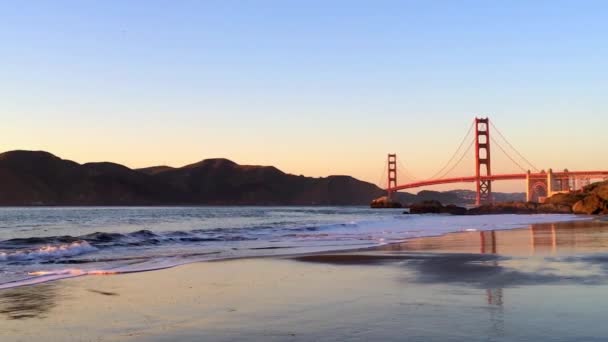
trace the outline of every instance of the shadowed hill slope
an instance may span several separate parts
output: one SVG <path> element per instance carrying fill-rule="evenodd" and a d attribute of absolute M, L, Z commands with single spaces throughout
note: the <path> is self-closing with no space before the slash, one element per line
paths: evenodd
<path fill-rule="evenodd" d="M 135 169 L 133 170 L 140 172 L 151 175 L 154 175 L 158 173 L 174 169 L 173 167 L 163 165 L 161 166 L 156 166 L 143 168 Z"/>
<path fill-rule="evenodd" d="M 313 178 L 286 174 L 274 167 L 239 165 L 226 159 L 209 159 L 179 168 L 155 167 L 138 170 L 133 170 L 118 164 L 104 162 L 80 164 L 59 158 L 47 152 L 37 151 L 10 151 L 0 155 L 0 205 L 161 205 L 165 204 L 220 205 L 236 204 L 245 205 L 367 205 L 371 199 L 380 195 L 383 191 L 372 184 L 360 181 L 348 176 L 332 176 L 325 178 Z"/>
<path fill-rule="evenodd" d="M 0 205 L 129 205 L 134 204 L 143 205 L 154 204 L 166 199 L 175 200 L 174 195 L 169 187 L 157 181 L 153 177 L 130 169 L 122 165 L 111 163 L 89 163 L 81 165 L 72 161 L 61 159 L 49 153 L 40 151 L 12 151 L 0 154 Z"/>
<path fill-rule="evenodd" d="M 287 174 L 272 166 L 261 166 L 239 165 L 227 159 L 208 159 L 200 162 L 175 169 L 169 170 L 156 174 L 157 178 L 177 189 L 188 197 L 186 201 L 196 203 L 221 204 L 251 204 L 270 205 L 275 204 L 298 205 L 329 205 L 368 204 L 370 199 L 382 193 L 381 189 L 370 183 L 360 181 L 348 176 L 331 176 L 324 178 L 313 178 Z"/>

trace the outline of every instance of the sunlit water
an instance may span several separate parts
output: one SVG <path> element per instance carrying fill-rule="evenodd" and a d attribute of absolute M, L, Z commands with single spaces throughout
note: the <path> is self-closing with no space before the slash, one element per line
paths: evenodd
<path fill-rule="evenodd" d="M 91 208 L 0 208 L 0 288 L 89 274 L 119 273 L 158 269 L 196 261 L 241 257 L 286 254 L 369 247 L 403 240 L 414 237 L 429 236 L 464 230 L 487 230 L 517 228 L 540 222 L 554 222 L 577 219 L 571 215 L 505 215 L 483 216 L 404 215 L 401 210 L 375 210 L 359 207 L 140 207 L 99 207 Z"/>

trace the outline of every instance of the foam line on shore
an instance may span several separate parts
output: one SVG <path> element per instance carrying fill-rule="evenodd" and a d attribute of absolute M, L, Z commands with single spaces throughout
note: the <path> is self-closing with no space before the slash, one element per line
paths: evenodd
<path fill-rule="evenodd" d="M 0 289 L 9 288 L 89 275 L 108 275 L 150 271 L 169 268 L 191 263 L 205 261 L 219 261 L 223 260 L 267 256 L 281 256 L 330 253 L 336 251 L 344 252 L 349 251 L 361 250 L 363 248 L 345 244 L 315 245 L 303 246 L 309 250 L 294 254 L 291 248 L 273 248 L 269 246 L 255 249 L 263 253 L 245 255 L 228 256 L 220 252 L 200 253 L 194 257 L 190 255 L 180 255 L 147 260 L 143 257 L 144 263 L 125 265 L 118 267 L 87 269 L 70 268 L 64 269 L 43 270 L 43 269 L 31 271 L 28 278 L 0 284 Z M 512 217 L 508 219 L 505 230 L 524 227 L 530 224 L 589 220 L 589 217 L 574 217 L 570 215 L 559 217 L 552 215 L 537 215 L 525 219 L 519 216 L 514 222 Z M 425 231 L 398 239 L 387 241 L 380 239 L 376 239 L 361 245 L 374 248 L 421 237 L 439 236 L 460 231 L 467 231 L 474 228 L 460 228 L 462 229 L 447 231 L 443 230 L 433 231 Z M 495 222 L 488 224 L 478 218 L 476 230 L 495 230 L 499 223 Z M 435 224 L 441 224 L 453 217 L 440 217 Z M 334 225 L 339 235 L 346 228 L 342 225 Z M 452 223 L 447 225 L 453 228 L 459 225 Z M 422 219 L 438 218 L 436 216 L 429 216 Z M 411 216 L 406 221 L 411 222 Z M 492 215 L 494 219 L 498 216 Z"/>

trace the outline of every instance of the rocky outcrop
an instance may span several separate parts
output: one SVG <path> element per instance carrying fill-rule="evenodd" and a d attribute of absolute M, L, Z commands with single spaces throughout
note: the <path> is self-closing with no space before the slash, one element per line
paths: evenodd
<path fill-rule="evenodd" d="M 547 199 L 544 203 L 562 206 L 570 206 L 572 212 L 576 214 L 593 215 L 604 215 L 608 214 L 608 181 L 604 181 L 591 184 L 576 192 L 561 194 L 557 194 Z"/>
<path fill-rule="evenodd" d="M 572 209 L 574 213 L 579 214 L 593 215 L 604 214 L 608 214 L 608 202 L 601 197 L 595 193 L 591 193 L 580 200 L 573 205 Z"/>
<path fill-rule="evenodd" d="M 370 205 L 371 208 L 402 208 L 402 207 L 401 203 L 393 201 L 391 201 L 387 196 L 383 196 L 373 200 Z"/>
<path fill-rule="evenodd" d="M 555 204 L 540 204 L 529 202 L 509 202 L 488 204 L 469 209 L 452 205 L 443 206 L 439 201 L 424 201 L 410 206 L 409 214 L 425 214 L 429 213 L 438 214 L 465 215 L 481 215 L 504 214 L 542 214 L 554 213 L 563 214 L 572 213 L 571 207 L 567 205 Z"/>
<path fill-rule="evenodd" d="M 544 203 L 520 202 L 517 201 L 487 204 L 466 210 L 466 215 L 510 214 L 563 214 L 608 215 L 608 181 L 604 181 L 591 184 L 576 192 L 558 194 L 546 199 Z M 413 206 L 412 213 L 444 213 L 448 210 L 439 203 L 435 201 L 429 201 Z M 460 215 L 462 213 L 458 212 L 456 214 Z"/>
<path fill-rule="evenodd" d="M 481 206 L 469 209 L 467 212 L 468 215 L 478 215 L 501 214 L 541 214 L 539 213 L 547 214 L 552 213 L 563 214 L 572 213 L 571 206 L 559 204 L 541 204 L 530 202 L 506 202 L 504 203 L 497 203 L 481 205 Z"/>
<path fill-rule="evenodd" d="M 450 205 L 444 206 L 438 201 L 434 200 L 430 200 L 414 204 L 409 207 L 409 214 L 425 214 L 429 213 L 438 214 L 464 215 L 467 213 L 467 208 L 459 207 L 455 205 Z"/>
<path fill-rule="evenodd" d="M 595 194 L 604 200 L 608 200 L 608 181 L 605 181 L 601 182 L 597 182 L 589 185 L 583 188 L 583 193 L 586 194 Z"/>
<path fill-rule="evenodd" d="M 566 205 L 572 207 L 575 203 L 584 198 L 586 196 L 581 192 L 570 192 L 568 193 L 559 193 L 545 199 L 544 204 Z"/>
<path fill-rule="evenodd" d="M 468 210 L 467 214 L 472 215 L 502 214 L 535 214 L 537 209 L 537 204 L 529 202 L 507 202 L 505 203 L 499 203 L 485 204 Z"/>
<path fill-rule="evenodd" d="M 468 190 L 433 191 L 424 190 L 415 194 L 404 192 L 396 192 L 391 195 L 391 203 L 387 203 L 382 198 L 378 198 L 370 203 L 370 208 L 383 208 L 408 207 L 416 203 L 420 203 L 426 201 L 437 201 L 444 204 L 450 204 L 458 206 L 463 206 L 472 205 L 475 201 L 476 196 L 474 191 Z M 496 201 L 500 202 L 523 201 L 525 198 L 525 193 L 506 193 L 494 192 L 493 196 Z"/>

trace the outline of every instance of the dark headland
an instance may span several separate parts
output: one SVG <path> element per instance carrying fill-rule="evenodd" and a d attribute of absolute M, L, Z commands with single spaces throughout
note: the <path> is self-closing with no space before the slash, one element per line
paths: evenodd
<path fill-rule="evenodd" d="M 10 151 L 0 155 L 0 205 L 26 206 L 31 205 L 339 205 L 368 204 L 370 199 L 381 195 L 382 190 L 372 184 L 346 176 L 331 176 L 323 178 L 314 178 L 287 174 L 272 166 L 259 166 L 239 165 L 227 159 L 209 159 L 177 168 L 162 166 L 139 169 L 132 169 L 119 164 L 104 162 L 79 164 L 42 151 Z"/>

